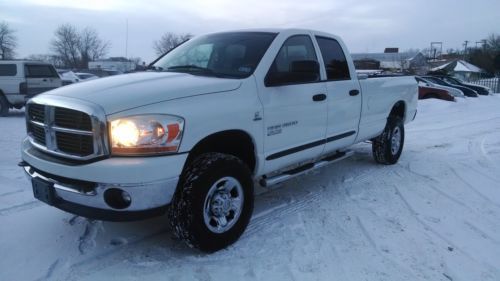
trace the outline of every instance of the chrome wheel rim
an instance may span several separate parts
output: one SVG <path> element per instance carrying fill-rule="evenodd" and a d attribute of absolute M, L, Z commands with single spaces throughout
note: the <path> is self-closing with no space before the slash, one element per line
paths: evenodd
<path fill-rule="evenodd" d="M 392 134 L 391 141 L 391 151 L 392 155 L 393 155 L 397 154 L 400 148 L 401 144 L 401 131 L 399 127 L 395 127 Z"/>
<path fill-rule="evenodd" d="M 243 188 L 239 181 L 232 177 L 224 177 L 215 182 L 211 187 L 208 192 L 204 202 L 204 220 L 205 224 L 209 230 L 215 233 L 223 233 L 231 229 L 238 220 L 242 211 L 244 200 Z"/>

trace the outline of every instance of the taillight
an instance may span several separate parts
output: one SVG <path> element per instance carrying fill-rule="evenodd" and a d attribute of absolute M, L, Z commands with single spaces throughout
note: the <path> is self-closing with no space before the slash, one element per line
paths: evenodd
<path fill-rule="evenodd" d="M 27 95 L 28 93 L 27 83 L 25 82 L 21 82 L 23 83 L 20 83 L 19 87 L 19 91 L 21 95 Z"/>

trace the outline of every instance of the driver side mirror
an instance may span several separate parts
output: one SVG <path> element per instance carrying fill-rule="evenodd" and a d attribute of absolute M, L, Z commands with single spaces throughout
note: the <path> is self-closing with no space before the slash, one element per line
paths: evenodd
<path fill-rule="evenodd" d="M 269 72 L 265 79 L 265 84 L 267 87 L 274 86 L 280 86 L 294 84 L 298 84 L 314 82 L 319 81 L 320 77 L 320 72 L 319 63 L 314 60 L 299 60 L 297 61 L 292 61 L 290 65 L 290 70 L 287 72 L 279 72 L 277 71 Z"/>

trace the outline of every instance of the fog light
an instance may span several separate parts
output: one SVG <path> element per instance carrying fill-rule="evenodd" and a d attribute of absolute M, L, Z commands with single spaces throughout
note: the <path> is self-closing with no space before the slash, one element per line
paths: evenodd
<path fill-rule="evenodd" d="M 123 190 L 116 188 L 109 188 L 111 189 L 107 189 L 104 193 L 104 199 L 106 203 L 107 204 L 111 207 L 115 209 L 124 209 L 130 206 L 131 204 L 132 199 L 130 195 L 130 194 Z"/>

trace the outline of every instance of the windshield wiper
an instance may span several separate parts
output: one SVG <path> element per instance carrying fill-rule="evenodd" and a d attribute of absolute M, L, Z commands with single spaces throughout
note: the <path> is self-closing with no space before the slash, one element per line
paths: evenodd
<path fill-rule="evenodd" d="M 218 76 L 214 71 L 208 68 L 203 67 L 195 65 L 178 65 L 176 66 L 172 66 L 167 68 L 166 71 L 173 70 L 181 70 L 185 69 L 187 71 L 192 70 L 204 72 L 204 73 L 216 76 Z"/>

